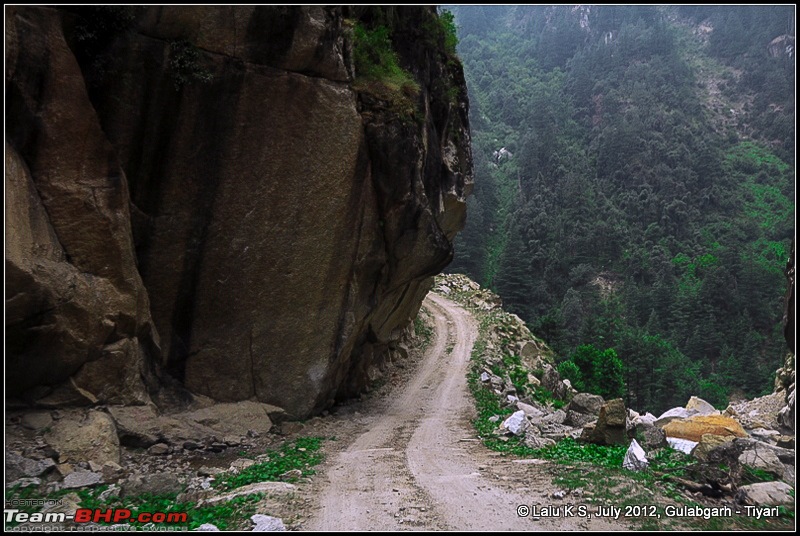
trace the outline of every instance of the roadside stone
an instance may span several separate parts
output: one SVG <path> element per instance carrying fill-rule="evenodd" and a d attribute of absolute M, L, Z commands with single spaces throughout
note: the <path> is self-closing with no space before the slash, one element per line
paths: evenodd
<path fill-rule="evenodd" d="M 565 411 L 561 409 L 559 409 L 554 412 L 541 418 L 541 422 L 547 423 L 562 424 L 566 421 L 567 415 Z"/>
<path fill-rule="evenodd" d="M 668 437 L 673 437 L 687 439 L 693 441 L 699 442 L 704 434 L 711 434 L 725 436 L 747 437 L 747 434 L 738 422 L 728 417 L 717 415 L 712 415 L 708 416 L 693 416 L 683 420 L 669 422 L 663 429 Z"/>
<path fill-rule="evenodd" d="M 556 444 L 555 440 L 541 436 L 535 435 L 536 434 L 526 433 L 524 440 L 524 444 L 530 448 L 539 449 L 551 446 Z"/>
<path fill-rule="evenodd" d="M 781 435 L 779 431 L 761 428 L 758 428 L 750 430 L 750 435 L 762 441 L 771 442 L 776 442 L 777 438 Z"/>
<path fill-rule="evenodd" d="M 537 425 L 537 427 L 543 437 L 558 441 L 567 437 L 574 437 L 574 432 L 580 432 L 580 429 L 574 428 L 567 425 L 555 423 L 541 423 Z"/>
<path fill-rule="evenodd" d="M 515 435 L 520 436 L 525 434 L 525 431 L 528 425 L 524 411 L 519 410 L 510 416 L 502 423 L 501 427 L 507 431 Z"/>
<path fill-rule="evenodd" d="M 693 450 L 692 449 L 691 455 L 695 458 L 701 461 L 709 461 L 709 453 L 718 447 L 726 443 L 734 440 L 734 437 L 730 436 L 723 436 L 711 434 L 704 434 L 701 438 L 701 440 Z"/>
<path fill-rule="evenodd" d="M 251 517 L 251 521 L 254 523 L 253 532 L 271 531 L 285 531 L 287 530 L 282 520 L 279 518 L 261 514 L 255 514 Z"/>
<path fill-rule="evenodd" d="M 256 464 L 255 460 L 250 459 L 246 458 L 242 458 L 233 461 L 230 466 L 229 470 L 236 472 L 239 472 L 248 467 Z"/>
<path fill-rule="evenodd" d="M 35 460 L 21 456 L 13 452 L 7 452 L 5 460 L 6 474 L 6 479 L 11 480 L 15 480 L 25 477 L 37 477 L 54 468 L 56 464 L 52 459 L 47 458 L 40 460 Z"/>
<path fill-rule="evenodd" d="M 219 468 L 205 466 L 201 466 L 197 471 L 197 475 L 202 477 L 213 476 L 225 471 Z"/>
<path fill-rule="evenodd" d="M 535 421 L 541 418 L 545 415 L 544 411 L 534 406 L 518 401 L 516 405 L 518 409 L 524 412 L 525 416 Z"/>
<path fill-rule="evenodd" d="M 200 501 L 200 505 L 210 505 L 227 502 L 237 497 L 258 493 L 263 493 L 266 495 L 280 497 L 288 496 L 296 492 L 297 488 L 294 484 L 283 482 L 277 482 L 270 481 L 266 482 L 259 482 L 241 487 L 226 493 L 206 498 Z"/>
<path fill-rule="evenodd" d="M 642 423 L 651 424 L 655 425 L 655 421 L 658 419 L 655 416 L 648 412 L 643 415 L 639 415 L 638 417 L 634 419 L 634 424 Z"/>
<path fill-rule="evenodd" d="M 666 434 L 662 429 L 649 422 L 640 420 L 634 426 L 634 432 L 635 436 L 640 442 L 642 446 L 651 449 L 661 448 L 667 446 Z"/>
<path fill-rule="evenodd" d="M 103 478 L 102 474 L 83 470 L 78 471 L 74 471 L 68 474 L 64 479 L 62 485 L 62 489 L 72 489 L 93 486 L 103 482 Z"/>
<path fill-rule="evenodd" d="M 32 430 L 41 430 L 51 425 L 53 421 L 50 412 L 31 412 L 23 415 L 20 424 L 25 428 Z"/>
<path fill-rule="evenodd" d="M 167 472 L 159 472 L 146 475 L 133 475 L 125 481 L 121 483 L 121 497 L 127 497 L 136 496 L 144 494 L 161 495 L 181 492 L 183 487 L 177 475 Z"/>
<path fill-rule="evenodd" d="M 590 442 L 603 445 L 623 445 L 628 444 L 628 440 L 626 428 L 627 420 L 627 411 L 621 398 L 607 401 L 600 409 L 598 419 L 594 427 L 587 435 L 584 439 Z"/>
<path fill-rule="evenodd" d="M 783 448 L 751 438 L 735 438 L 735 442 L 737 446 L 743 452 L 747 450 L 756 450 L 767 449 L 771 451 L 784 463 L 794 465 L 796 454 L 794 450 Z"/>
<path fill-rule="evenodd" d="M 304 426 L 302 423 L 296 422 L 285 422 L 280 425 L 280 433 L 284 435 L 293 435 L 299 433 L 303 430 Z"/>
<path fill-rule="evenodd" d="M 56 471 L 61 477 L 65 477 L 69 474 L 74 471 L 73 465 L 68 463 L 65 463 L 56 465 Z"/>
<path fill-rule="evenodd" d="M 736 495 L 737 502 L 741 504 L 756 506 L 766 506 L 789 505 L 794 504 L 794 488 L 787 483 L 777 482 L 767 482 L 754 484 L 740 487 Z"/>
<path fill-rule="evenodd" d="M 58 501 L 47 502 L 42 508 L 42 513 L 62 513 L 70 515 L 75 513 L 80 506 L 81 500 L 77 493 L 74 492 L 61 496 Z"/>
<path fill-rule="evenodd" d="M 586 415 L 591 415 L 596 417 L 599 413 L 600 409 L 606 401 L 601 396 L 588 393 L 577 393 L 572 399 L 567 409 L 574 412 Z"/>
<path fill-rule="evenodd" d="M 232 436 L 226 436 L 223 438 L 223 442 L 230 447 L 233 447 L 241 445 L 241 439 L 240 437 Z"/>
<path fill-rule="evenodd" d="M 697 442 L 685 439 L 669 437 L 668 435 L 667 439 L 668 445 L 675 450 L 682 452 L 688 455 L 690 455 L 695 447 L 699 444 Z"/>
<path fill-rule="evenodd" d="M 148 448 L 147 452 L 151 455 L 160 456 L 164 455 L 169 454 L 170 450 L 169 445 L 162 443 L 157 443 Z"/>
<path fill-rule="evenodd" d="M 116 427 L 110 416 L 100 411 L 89 411 L 84 414 L 80 412 L 64 417 L 53 423 L 49 431 L 44 434 L 44 438 L 59 454 L 59 461 L 63 463 L 70 462 L 74 463 L 91 460 L 101 463 L 108 461 L 120 462 L 120 450 Z"/>
<path fill-rule="evenodd" d="M 582 427 L 587 424 L 595 421 L 597 417 L 596 416 L 575 412 L 577 411 L 568 410 L 567 413 L 566 418 L 564 422 L 569 425 L 577 427 Z"/>
<path fill-rule="evenodd" d="M 641 471 L 646 469 L 649 464 L 645 452 L 635 439 L 633 439 L 625 455 L 623 462 L 623 468 L 633 471 Z"/>
<path fill-rule="evenodd" d="M 122 473 L 123 469 L 120 465 L 110 461 L 103 464 L 100 470 L 102 472 L 104 480 L 107 482 L 119 477 Z"/>
<path fill-rule="evenodd" d="M 36 487 L 40 486 L 42 482 L 40 478 L 32 477 L 25 477 L 14 481 L 10 481 L 7 485 L 9 487 L 18 487 L 23 488 L 32 487 Z"/>
<path fill-rule="evenodd" d="M 562 400 L 566 397 L 567 391 L 566 385 L 562 382 L 559 374 L 553 366 L 547 363 L 544 367 L 544 371 L 541 382 L 543 386 L 551 392 L 556 399 Z"/>
<path fill-rule="evenodd" d="M 662 428 L 669 423 L 675 420 L 680 420 L 688 418 L 695 414 L 694 410 L 688 410 L 683 407 L 677 407 L 666 411 L 657 418 L 654 423 L 657 426 Z"/>
<path fill-rule="evenodd" d="M 288 471 L 287 471 L 280 475 L 280 478 L 283 480 L 297 479 L 302 477 L 302 471 L 299 469 L 293 469 Z"/>
<path fill-rule="evenodd" d="M 704 400 L 700 398 L 695 396 L 691 396 L 685 407 L 689 411 L 693 411 L 700 415 L 717 415 L 721 413 L 711 404 Z"/>
<path fill-rule="evenodd" d="M 782 478 L 784 472 L 783 465 L 775 453 L 766 448 L 756 448 L 743 452 L 739 457 L 739 462 L 743 465 L 756 469 L 765 471 L 779 478 Z"/>

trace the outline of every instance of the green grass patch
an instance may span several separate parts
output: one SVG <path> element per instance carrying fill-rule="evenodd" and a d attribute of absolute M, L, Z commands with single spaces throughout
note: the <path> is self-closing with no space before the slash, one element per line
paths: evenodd
<path fill-rule="evenodd" d="M 322 454 L 318 452 L 321 447 L 323 439 L 318 437 L 305 437 L 286 444 L 277 450 L 269 452 L 269 460 L 265 462 L 256 464 L 246 468 L 237 474 L 226 473 L 218 476 L 214 483 L 215 487 L 224 490 L 233 489 L 257 482 L 280 480 L 280 476 L 288 471 L 299 469 L 304 477 L 316 473 L 312 468 L 323 460 Z M 291 479 L 288 481 L 295 481 L 298 479 Z"/>
<path fill-rule="evenodd" d="M 356 76 L 353 86 L 357 91 L 368 93 L 389 103 L 390 109 L 402 117 L 409 118 L 416 114 L 416 98 L 421 88 L 409 72 L 401 67 L 393 47 L 389 28 L 382 26 L 368 28 L 356 21 L 353 25 L 354 57 Z"/>
<path fill-rule="evenodd" d="M 427 318 L 427 310 L 422 307 L 413 322 L 415 335 L 421 342 L 421 348 L 424 349 L 430 346 L 433 338 L 434 330 Z"/>

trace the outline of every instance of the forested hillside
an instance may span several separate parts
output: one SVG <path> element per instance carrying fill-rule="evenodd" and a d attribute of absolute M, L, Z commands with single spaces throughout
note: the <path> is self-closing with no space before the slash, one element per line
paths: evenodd
<path fill-rule="evenodd" d="M 783 273 L 794 232 L 794 7 L 510 6 L 452 7 L 459 30 L 459 53 L 463 61 L 470 94 L 476 181 L 465 232 L 458 237 L 452 272 L 463 272 L 500 293 L 507 308 L 517 313 L 560 354 L 562 373 L 579 383 L 590 381 L 601 361 L 622 378 L 607 389 L 624 392 L 631 407 L 658 411 L 697 395 L 724 407 L 730 397 L 759 395 L 772 389 L 772 375 L 786 349 L 780 326 L 785 281 Z"/>

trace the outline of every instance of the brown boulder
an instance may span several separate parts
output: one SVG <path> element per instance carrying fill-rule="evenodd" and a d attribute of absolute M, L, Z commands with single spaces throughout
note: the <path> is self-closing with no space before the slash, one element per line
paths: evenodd
<path fill-rule="evenodd" d="M 723 436 L 747 437 L 747 434 L 738 422 L 728 417 L 717 415 L 712 415 L 708 416 L 693 416 L 683 420 L 675 420 L 662 427 L 668 437 L 675 437 L 700 442 L 703 435 L 708 434 Z"/>
<path fill-rule="evenodd" d="M 119 441 L 115 424 L 108 414 L 98 411 L 91 411 L 85 412 L 78 410 L 69 413 L 56 421 L 44 435 L 44 440 L 59 453 L 59 463 L 95 462 L 101 465 L 107 462 L 120 463 L 120 452 Z"/>
<path fill-rule="evenodd" d="M 589 442 L 605 445 L 627 445 L 629 440 L 626 428 L 627 416 L 627 412 L 622 399 L 613 399 L 604 404 L 600 409 L 597 421 L 594 426 L 588 424 L 584 429 L 581 438 Z"/>
<path fill-rule="evenodd" d="M 708 461 L 710 452 L 726 443 L 734 440 L 734 436 L 723 436 L 711 434 L 704 434 L 696 447 L 692 450 L 691 455 L 701 461 Z"/>

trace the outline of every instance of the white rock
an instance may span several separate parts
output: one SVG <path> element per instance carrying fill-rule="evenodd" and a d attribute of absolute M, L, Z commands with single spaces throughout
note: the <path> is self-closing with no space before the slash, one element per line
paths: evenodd
<path fill-rule="evenodd" d="M 625 455 L 623 462 L 623 468 L 633 471 L 641 471 L 647 468 L 649 463 L 647 459 L 644 451 L 635 439 L 633 439 Z"/>
<path fill-rule="evenodd" d="M 98 484 L 102 482 L 103 478 L 101 474 L 88 471 L 74 471 L 66 476 L 63 482 L 63 488 L 66 489 L 78 488 L 90 486 Z"/>
<path fill-rule="evenodd" d="M 657 419 L 655 416 L 648 412 L 643 415 L 638 415 L 640 416 L 634 420 L 635 424 L 642 423 L 650 424 L 654 424 Z"/>
<path fill-rule="evenodd" d="M 251 518 L 251 520 L 255 525 L 252 532 L 271 531 L 285 531 L 287 530 L 284 524 L 280 518 L 270 516 L 261 514 L 254 514 Z"/>
<path fill-rule="evenodd" d="M 490 376 L 488 373 L 484 372 L 482 372 L 480 376 L 480 381 L 483 382 L 489 382 L 490 380 Z"/>
<path fill-rule="evenodd" d="M 216 526 L 210 523 L 205 523 L 196 528 L 195 531 L 220 531 Z"/>
<path fill-rule="evenodd" d="M 771 506 L 785 504 L 794 504 L 794 499 L 793 495 L 794 489 L 789 485 L 783 482 L 764 482 L 741 487 L 737 493 L 736 498 L 738 502 L 745 504 L 759 506 Z"/>
<path fill-rule="evenodd" d="M 517 408 L 525 413 L 525 415 L 535 420 L 541 419 L 544 415 L 543 411 L 531 405 L 521 402 L 517 402 Z"/>
<path fill-rule="evenodd" d="M 229 501 L 237 497 L 258 493 L 263 493 L 269 496 L 285 496 L 290 495 L 296 491 L 296 486 L 290 483 L 282 482 L 265 481 L 255 483 L 241 487 L 227 493 L 204 499 L 199 504 L 205 506 Z"/>
<path fill-rule="evenodd" d="M 682 452 L 686 454 L 691 454 L 692 450 L 698 445 L 698 442 L 688 440 L 679 438 L 667 437 L 667 441 L 670 447 L 674 449 Z"/>
<path fill-rule="evenodd" d="M 687 409 L 682 407 L 676 407 L 665 412 L 655 420 L 654 425 L 658 427 L 663 427 L 671 421 L 679 419 L 684 419 L 696 414 L 696 411 Z"/>
<path fill-rule="evenodd" d="M 519 436 L 524 434 L 528 424 L 525 415 L 524 411 L 519 410 L 510 416 L 502 423 L 502 427 L 515 435 Z"/>
<path fill-rule="evenodd" d="M 713 405 L 702 399 L 693 395 L 686 404 L 685 408 L 690 411 L 694 410 L 700 415 L 715 415 L 721 413 L 715 409 Z"/>

